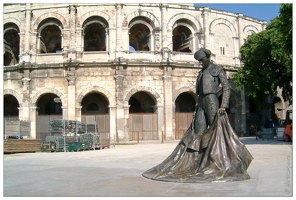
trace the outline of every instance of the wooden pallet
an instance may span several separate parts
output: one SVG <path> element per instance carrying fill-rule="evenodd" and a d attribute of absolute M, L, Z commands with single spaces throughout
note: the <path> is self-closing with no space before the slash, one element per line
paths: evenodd
<path fill-rule="evenodd" d="M 41 151 L 41 140 L 37 139 L 4 139 L 4 154 L 7 153 L 19 153 L 32 152 L 36 152 Z"/>

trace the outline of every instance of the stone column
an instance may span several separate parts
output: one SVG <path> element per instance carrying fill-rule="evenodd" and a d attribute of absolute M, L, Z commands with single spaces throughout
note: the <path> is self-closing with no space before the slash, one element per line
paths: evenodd
<path fill-rule="evenodd" d="M 75 97 L 75 85 L 69 85 L 68 88 L 68 120 L 75 120 L 76 116 L 75 118 L 75 104 L 76 106 Z"/>
<path fill-rule="evenodd" d="M 116 133 L 117 129 L 116 112 L 116 106 L 114 105 L 109 105 L 109 109 L 110 125 L 110 144 L 114 143 L 114 140 L 116 143 Z"/>
<path fill-rule="evenodd" d="M 158 140 L 162 140 L 162 134 L 164 133 L 165 129 L 165 120 L 164 109 L 163 105 L 158 105 L 157 108 L 157 116 L 158 120 L 157 118 L 158 125 L 157 123 L 158 129 L 157 129 L 158 131 Z"/>
<path fill-rule="evenodd" d="M 116 9 L 116 51 L 118 51 L 122 50 L 123 46 L 122 48 L 122 9 L 123 5 L 121 4 L 117 4 L 115 5 Z M 117 55 L 116 57 L 118 57 Z"/>
<path fill-rule="evenodd" d="M 161 31 L 159 29 L 155 29 L 153 32 L 154 38 L 154 45 L 153 43 L 154 47 L 153 45 L 154 49 L 152 50 L 156 51 L 160 51 L 161 43 Z"/>
<path fill-rule="evenodd" d="M 26 16 L 25 33 L 24 48 L 24 52 L 20 52 L 22 55 L 22 60 L 26 62 L 30 62 L 30 39 L 31 23 L 30 25 L 32 12 L 31 9 L 31 4 L 26 4 Z"/>
<path fill-rule="evenodd" d="M 74 44 L 76 44 L 75 25 L 75 18 L 76 10 L 76 6 L 72 5 L 70 5 L 69 8 L 70 16 L 69 21 L 70 37 L 70 41 L 71 41 L 69 45 L 69 49 L 71 50 L 75 50 L 76 49 L 76 45 Z"/>
<path fill-rule="evenodd" d="M 116 38 L 116 28 L 110 28 L 108 29 L 109 33 L 109 57 L 110 59 L 114 59 L 116 57 L 115 52 L 116 54 L 115 48 L 116 50 L 116 41 L 113 39 L 111 38 Z"/>
<path fill-rule="evenodd" d="M 75 113 L 76 119 L 76 120 L 81 122 L 81 112 L 82 106 L 78 105 L 76 105 L 76 110 L 75 108 L 76 115 Z"/>
<path fill-rule="evenodd" d="M 76 34 L 75 41 L 75 48 L 77 52 L 76 55 L 77 53 L 76 57 L 77 55 L 76 59 L 77 61 L 81 61 L 82 59 L 83 52 L 83 48 L 84 42 L 82 32 L 82 28 L 77 29 L 75 30 Z"/>
<path fill-rule="evenodd" d="M 129 109 L 130 105 L 126 104 L 128 105 L 124 105 L 123 109 L 124 111 L 124 134 L 125 132 L 123 139 L 123 141 L 128 141 L 129 139 Z"/>
<path fill-rule="evenodd" d="M 125 140 L 123 139 L 128 137 L 127 136 L 125 125 L 125 120 L 124 103 L 124 99 L 123 95 L 124 87 L 123 81 L 125 77 L 124 75 L 116 75 L 114 76 L 115 80 L 115 85 L 116 107 L 115 115 L 116 117 L 116 133 L 118 134 L 119 140 Z M 120 66 L 117 67 L 121 68 Z"/>
<path fill-rule="evenodd" d="M 171 43 L 171 40 L 168 41 L 167 32 L 167 5 L 163 4 L 161 4 L 161 28 L 162 32 L 161 37 L 162 35 L 161 42 L 161 48 L 168 47 L 169 43 Z"/>
<path fill-rule="evenodd" d="M 75 120 L 76 118 L 75 114 L 76 106 L 76 88 L 75 84 L 76 76 L 76 70 L 71 71 L 71 68 L 70 71 L 67 71 L 68 89 L 68 111 L 68 115 L 67 119 L 70 120 Z"/>
<path fill-rule="evenodd" d="M 37 52 L 35 53 L 40 54 L 41 53 L 40 46 L 40 42 L 41 44 L 40 39 L 41 41 L 40 37 L 41 39 L 40 33 L 36 33 L 37 35 L 37 45 L 36 50 Z M 38 61 L 36 58 L 36 63 Z M 37 56 L 36 55 L 36 57 L 37 57 Z"/>
<path fill-rule="evenodd" d="M 37 108 L 36 105 L 34 105 L 30 107 L 30 121 L 31 131 L 30 138 L 35 139 L 36 139 L 36 119 L 37 111 L 36 113 Z"/>
<path fill-rule="evenodd" d="M 203 22 L 204 36 L 204 48 L 210 48 L 210 42 L 209 38 L 210 34 L 209 29 L 209 21 L 208 17 L 209 15 L 208 11 L 209 13 L 209 9 L 208 7 L 204 7 L 202 14 L 203 18 Z"/>
<path fill-rule="evenodd" d="M 244 41 L 243 27 L 242 23 L 242 19 L 243 15 L 242 14 L 238 14 L 237 21 L 238 21 L 237 25 L 238 23 L 238 29 L 239 45 L 239 50 L 242 45 L 243 45 Z"/>
<path fill-rule="evenodd" d="M 62 114 L 63 120 L 68 120 L 69 119 L 68 116 L 68 107 L 66 106 L 61 106 L 62 110 Z"/>
<path fill-rule="evenodd" d="M 23 78 L 22 80 L 23 86 L 22 90 L 23 96 L 23 101 L 21 105 L 20 106 L 20 114 L 19 116 L 20 120 L 30 120 L 30 102 L 29 104 L 30 98 L 30 78 Z"/>
<path fill-rule="evenodd" d="M 76 6 L 74 5 L 70 5 L 69 8 L 69 15 L 70 13 L 69 20 L 69 27 L 64 29 L 62 35 L 61 34 L 62 39 L 62 44 L 63 52 L 65 52 L 67 53 L 64 59 L 68 59 L 77 60 L 77 54 L 76 43 L 77 45 L 76 36 L 76 30 L 75 26 L 76 22 L 75 18 L 76 12 Z M 65 38 L 69 37 L 70 39 L 68 43 L 68 40 L 63 40 L 64 36 Z M 67 44 L 63 44 L 65 43 L 63 41 L 67 41 Z"/>
<path fill-rule="evenodd" d="M 172 82 L 171 71 L 171 67 L 167 67 L 167 69 L 165 69 L 165 73 L 164 73 L 163 77 L 164 103 L 164 136 L 165 140 L 174 140 L 173 125 L 173 117 L 172 94 Z"/>

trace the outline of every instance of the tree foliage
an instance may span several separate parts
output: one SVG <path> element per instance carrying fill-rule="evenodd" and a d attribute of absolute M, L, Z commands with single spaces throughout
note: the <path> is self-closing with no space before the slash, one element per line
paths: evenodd
<path fill-rule="evenodd" d="M 274 19 L 267 26 L 265 30 L 256 34 L 253 34 L 248 37 L 246 41 L 240 49 L 241 59 L 243 66 L 234 74 L 233 78 L 237 86 L 237 90 L 242 90 L 243 86 L 247 86 L 248 95 L 254 99 L 260 107 L 260 102 L 263 102 L 268 96 L 277 94 L 277 87 L 282 88 L 282 95 L 285 100 L 292 103 L 292 4 L 282 4 L 280 8 L 280 15 Z"/>

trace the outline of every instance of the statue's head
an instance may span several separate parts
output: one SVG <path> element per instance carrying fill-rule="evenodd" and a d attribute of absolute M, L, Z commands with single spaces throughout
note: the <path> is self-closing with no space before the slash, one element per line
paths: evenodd
<path fill-rule="evenodd" d="M 205 57 L 210 58 L 211 52 L 210 50 L 203 48 L 199 49 L 199 50 L 195 52 L 194 57 L 195 59 L 199 61 L 203 59 Z"/>

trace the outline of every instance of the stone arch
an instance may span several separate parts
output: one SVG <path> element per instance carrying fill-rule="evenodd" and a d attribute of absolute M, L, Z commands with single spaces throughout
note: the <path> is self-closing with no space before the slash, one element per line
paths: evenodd
<path fill-rule="evenodd" d="M 253 32 L 258 33 L 259 31 L 255 26 L 251 25 L 248 25 L 244 27 L 243 30 L 244 38 L 247 38 L 248 35 L 251 35 L 247 32 Z"/>
<path fill-rule="evenodd" d="M 4 89 L 3 94 L 4 95 L 11 95 L 15 97 L 19 103 L 20 106 L 23 101 L 23 97 L 22 99 L 21 95 L 19 95 L 16 91 L 9 89 Z"/>
<path fill-rule="evenodd" d="M 68 26 L 68 22 L 65 17 L 57 13 L 49 12 L 47 13 L 46 13 L 38 17 L 35 21 L 35 22 L 31 23 L 33 24 L 32 26 L 34 31 L 37 32 L 38 27 L 41 22 L 45 19 L 50 18 L 54 18 L 60 21 L 64 28 Z"/>
<path fill-rule="evenodd" d="M 139 23 L 143 24 L 148 27 L 148 29 L 152 32 L 153 31 L 153 27 L 148 23 L 144 21 L 135 21 L 137 22 L 133 22 L 128 25 L 129 27 L 130 28 L 135 25 Z"/>
<path fill-rule="evenodd" d="M 15 30 L 18 34 L 20 34 L 20 30 L 18 25 L 14 23 L 10 22 L 9 22 L 5 24 L 4 25 L 3 35 L 5 35 L 7 31 L 11 30 Z"/>
<path fill-rule="evenodd" d="M 104 95 L 102 96 L 105 96 L 108 101 L 109 105 L 109 107 L 115 106 L 115 102 L 114 98 L 110 92 L 103 88 L 99 86 L 94 86 L 90 87 L 83 89 L 81 93 L 77 96 L 76 101 L 76 107 L 78 107 L 80 106 L 83 99 L 88 93 L 93 92 L 98 92 L 102 94 Z"/>
<path fill-rule="evenodd" d="M 152 26 L 154 27 L 152 28 L 158 28 L 160 27 L 160 23 L 158 19 L 157 19 L 153 13 L 147 11 L 141 10 L 137 10 L 139 11 L 135 11 L 126 16 L 123 20 L 122 27 L 128 27 L 129 24 L 132 19 L 136 17 L 145 17 L 151 20 L 151 22 L 153 22 Z"/>
<path fill-rule="evenodd" d="M 171 32 L 177 20 L 184 19 L 189 22 L 190 26 L 191 25 L 195 32 L 201 32 L 202 30 L 202 26 L 198 19 L 196 19 L 193 15 L 185 13 L 178 13 L 180 14 L 173 15 L 168 21 L 167 28 L 168 32 Z"/>
<path fill-rule="evenodd" d="M 4 25 L 8 23 L 14 23 L 17 27 L 18 25 L 18 27 L 20 31 L 20 32 L 24 32 L 25 27 L 23 22 L 22 24 L 18 19 L 12 18 L 5 18 L 3 21 L 3 23 Z"/>
<path fill-rule="evenodd" d="M 79 23 L 81 26 L 84 22 L 86 20 L 90 17 L 97 16 L 101 17 L 106 20 L 109 24 L 109 27 L 115 27 L 115 23 L 113 19 L 112 21 L 111 15 L 110 17 L 107 13 L 97 10 L 93 10 L 91 11 L 90 11 L 81 16 L 79 20 L 80 21 Z"/>
<path fill-rule="evenodd" d="M 124 102 L 124 103 L 127 107 L 130 98 L 136 93 L 140 91 L 146 92 L 150 93 L 155 100 L 157 104 L 157 106 L 161 105 L 162 103 L 160 95 L 156 92 L 153 88 L 145 86 L 137 86 L 133 88 L 125 95 Z"/>
<path fill-rule="evenodd" d="M 44 88 L 38 91 L 33 97 L 31 101 L 31 103 L 36 104 L 39 97 L 44 94 L 48 93 L 52 93 L 57 95 L 61 100 L 63 106 L 67 105 L 67 99 L 66 95 L 65 95 L 60 91 L 55 88 L 51 87 L 46 87 L 48 88 Z"/>
<path fill-rule="evenodd" d="M 62 25 L 61 27 L 60 24 L 61 23 L 58 19 L 54 18 L 55 21 L 54 22 L 50 22 L 42 24 L 43 25 L 38 26 L 38 30 L 36 30 L 40 33 L 43 29 L 49 25 L 53 25 L 51 24 L 57 25 L 61 32 L 62 34 L 63 32 L 64 26 Z"/>
<path fill-rule="evenodd" d="M 176 27 L 180 26 L 184 26 L 188 28 L 192 33 L 193 35 L 195 31 L 195 29 L 191 26 L 190 25 L 190 24 L 182 22 L 180 23 L 175 23 L 172 28 L 173 31 Z"/>
<path fill-rule="evenodd" d="M 244 27 L 243 30 L 244 33 L 248 31 L 253 31 L 257 33 L 260 31 L 254 26 L 252 25 L 248 25 Z"/>
<path fill-rule="evenodd" d="M 186 92 L 191 93 L 189 94 L 193 94 L 192 95 L 196 102 L 197 102 L 197 95 L 195 95 L 195 90 L 192 88 L 187 86 L 183 86 L 185 87 L 182 87 L 178 89 L 173 92 L 173 96 L 172 101 L 175 102 L 178 96 L 183 93 Z"/>
<path fill-rule="evenodd" d="M 223 24 L 227 26 L 230 30 L 233 35 L 233 37 L 237 37 L 237 31 L 233 24 L 228 20 L 223 18 L 219 18 L 214 20 L 213 20 L 210 25 L 209 28 L 210 34 L 214 32 L 213 31 L 214 27 L 220 24 Z"/>

